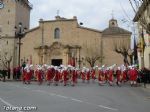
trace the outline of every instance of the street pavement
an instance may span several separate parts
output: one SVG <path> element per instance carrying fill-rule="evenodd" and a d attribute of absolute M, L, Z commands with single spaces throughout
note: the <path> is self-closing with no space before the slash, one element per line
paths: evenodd
<path fill-rule="evenodd" d="M 32 84 L 30 85 L 25 85 L 18 81 L 19 82 L 0 82 L 0 112 L 12 112 L 7 110 L 11 109 L 8 107 L 18 107 L 18 111 L 12 111 L 15 112 L 150 112 L 150 89 L 141 87 L 132 87 L 131 88 L 129 84 L 122 85 L 121 87 L 116 86 L 116 85 L 112 87 L 108 85 L 102 86 L 100 86 L 96 83 L 90 82 L 90 84 L 84 83 L 84 84 L 80 82 L 74 87 L 70 86 L 62 86 L 64 85 L 54 86 L 55 85 L 47 86 L 45 82 L 44 84 L 39 86 L 36 82 L 32 82 Z M 28 110 L 27 109 L 31 111 L 25 111 L 23 110 Z"/>

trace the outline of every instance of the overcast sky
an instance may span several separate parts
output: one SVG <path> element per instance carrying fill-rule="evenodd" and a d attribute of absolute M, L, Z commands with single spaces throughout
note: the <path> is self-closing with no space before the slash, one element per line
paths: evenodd
<path fill-rule="evenodd" d="M 83 22 L 83 26 L 91 28 L 96 28 L 94 29 L 102 30 L 108 27 L 108 22 L 112 17 L 112 11 L 113 9 L 114 18 L 118 20 L 119 26 L 128 29 L 127 24 L 129 23 L 124 23 L 120 20 L 124 19 L 128 19 L 127 15 L 128 17 L 129 15 L 130 19 L 133 19 L 134 14 L 132 10 L 128 0 L 28 0 L 33 4 L 33 8 L 31 12 L 31 28 L 38 26 L 38 22 L 40 18 L 43 18 L 45 20 L 53 20 L 54 18 L 57 14 L 57 10 L 59 10 L 59 15 L 62 17 L 68 18 L 72 18 L 73 16 L 77 16 L 78 20 L 78 22 Z"/>

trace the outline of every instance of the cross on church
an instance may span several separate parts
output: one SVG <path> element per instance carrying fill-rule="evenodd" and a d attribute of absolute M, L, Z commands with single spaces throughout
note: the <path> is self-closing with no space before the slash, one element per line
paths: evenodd
<path fill-rule="evenodd" d="M 59 16 L 60 11 L 58 9 L 57 12 L 57 16 Z"/>
<path fill-rule="evenodd" d="M 114 19 L 114 10 L 112 10 L 111 16 L 112 14 L 112 19 Z"/>

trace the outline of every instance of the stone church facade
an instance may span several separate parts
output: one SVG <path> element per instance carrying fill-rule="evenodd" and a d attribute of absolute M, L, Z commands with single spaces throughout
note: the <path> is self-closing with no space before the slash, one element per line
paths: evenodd
<path fill-rule="evenodd" d="M 100 66 L 104 64 L 108 66 L 113 64 L 115 63 L 119 65 L 123 63 L 123 57 L 119 54 L 118 54 L 113 50 L 114 44 L 114 40 L 127 41 L 125 42 L 130 43 L 130 39 L 131 33 L 119 27 L 118 28 L 117 20 L 114 19 L 110 20 L 109 27 L 103 31 L 98 30 L 84 27 L 79 24 L 76 16 L 71 19 L 67 19 L 59 16 L 56 16 L 55 20 L 53 20 L 45 21 L 41 19 L 39 22 L 39 26 L 28 31 L 26 35 L 22 40 L 23 45 L 21 47 L 21 56 L 22 62 L 27 60 L 27 63 L 38 64 L 44 64 L 61 65 L 59 64 L 67 65 L 69 64 L 78 67 L 88 66 L 87 67 L 96 65 Z M 92 64 L 93 60 L 95 63 Z"/>

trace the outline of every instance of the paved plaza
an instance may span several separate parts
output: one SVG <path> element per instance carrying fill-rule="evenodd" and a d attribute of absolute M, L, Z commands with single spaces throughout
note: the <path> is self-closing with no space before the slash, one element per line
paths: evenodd
<path fill-rule="evenodd" d="M 74 87 L 70 86 L 64 86 L 66 87 L 62 86 L 64 85 L 54 86 L 55 85 L 47 86 L 45 82 L 44 84 L 39 86 L 36 82 L 32 82 L 32 84 L 30 85 L 25 85 L 21 83 L 23 82 L 0 82 L 0 112 L 9 112 L 10 108 L 8 107 L 27 107 L 28 111 L 18 110 L 14 112 L 149 112 L 150 110 L 150 89 L 141 87 L 130 87 L 127 83 L 126 85 L 122 85 L 122 87 L 114 86 L 112 87 L 108 85 L 102 86 L 100 86 L 96 83 L 90 82 L 90 84 L 84 83 L 84 84 L 80 82 Z"/>

